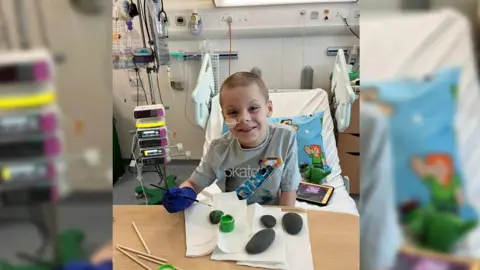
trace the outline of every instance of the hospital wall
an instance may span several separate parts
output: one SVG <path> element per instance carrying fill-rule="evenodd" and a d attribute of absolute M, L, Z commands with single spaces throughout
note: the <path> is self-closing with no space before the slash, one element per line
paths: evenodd
<path fill-rule="evenodd" d="M 68 162 L 67 171 L 67 180 L 72 190 L 111 190 L 111 182 L 112 142 L 112 129 L 111 108 L 112 104 L 111 73 L 105 71 L 111 69 L 111 60 L 110 55 L 111 47 L 110 6 L 99 16 L 86 16 L 74 11 L 69 1 L 43 0 L 37 2 L 41 4 L 46 24 L 46 33 L 51 44 L 53 51 L 63 54 L 66 62 L 57 65 L 56 74 L 56 84 L 58 99 L 58 104 L 63 114 L 62 125 L 67 156 L 64 160 Z M 25 15 L 23 19 L 29 30 L 29 40 L 34 48 L 44 47 L 41 36 L 42 32 L 37 21 L 38 15 L 35 11 L 34 1 L 23 1 L 25 5 Z M 0 1 L 4 12 L 10 39 L 15 49 L 19 47 L 18 31 L 13 4 L 14 0 Z M 95 149 L 99 151 L 101 162 L 98 167 L 88 167 L 85 163 L 80 161 L 79 156 L 87 149 Z M 75 128 L 74 122 L 81 123 L 82 129 Z"/>
<path fill-rule="evenodd" d="M 285 37 L 257 39 L 232 39 L 232 50 L 237 51 L 239 56 L 237 60 L 231 60 L 231 73 L 239 71 L 248 71 L 255 67 L 261 68 L 262 76 L 268 87 L 274 88 L 300 89 L 301 70 L 306 64 L 314 68 L 314 77 L 313 86 L 316 88 L 329 89 L 329 76 L 336 58 L 325 54 L 327 47 L 338 46 L 352 46 L 360 43 L 354 35 L 333 35 L 331 36 L 293 37 Z M 186 61 L 187 69 L 187 83 L 186 90 L 181 91 L 171 90 L 164 67 L 160 72 L 160 86 L 164 103 L 170 107 L 166 119 L 168 128 L 177 134 L 175 138 L 170 137 L 170 143 L 182 143 L 185 149 L 192 152 L 191 159 L 201 159 L 205 137 L 205 131 L 194 125 L 194 104 L 190 97 L 200 70 L 201 61 Z M 126 71 L 115 71 L 113 75 L 114 103 L 114 115 L 117 119 L 119 136 L 123 157 L 128 160 L 131 150 L 131 137 L 128 132 L 134 128 L 134 122 L 132 112 L 136 104 L 130 97 L 132 92 L 136 91 L 135 87 L 130 87 Z M 169 41 L 170 50 L 199 51 L 199 41 Z M 229 39 L 211 39 L 210 43 L 213 50 L 225 51 L 229 49 Z M 220 60 L 220 82 L 228 76 L 228 60 Z M 145 76 L 143 81 L 147 82 Z"/>

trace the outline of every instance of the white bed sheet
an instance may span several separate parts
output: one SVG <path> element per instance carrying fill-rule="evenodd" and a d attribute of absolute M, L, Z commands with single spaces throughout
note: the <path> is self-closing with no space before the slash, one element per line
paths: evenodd
<path fill-rule="evenodd" d="M 463 68 L 459 90 L 459 110 L 456 116 L 456 125 L 461 161 L 466 181 L 467 198 L 479 213 L 480 211 L 480 152 L 480 114 L 478 110 L 478 104 L 480 104 L 480 88 L 477 77 L 476 60 L 474 53 L 469 23 L 465 17 L 456 11 L 448 9 L 433 12 L 405 14 L 388 14 L 384 16 L 376 14 L 370 18 L 367 13 L 362 19 L 362 37 L 361 41 L 362 53 L 362 81 L 369 81 L 385 80 L 410 76 L 424 77 L 440 68 L 455 66 L 459 66 Z M 467 240 L 468 250 L 463 252 L 480 257 L 480 229 L 472 233 Z"/>
<path fill-rule="evenodd" d="M 321 111 L 324 111 L 324 123 L 322 132 L 325 151 L 327 162 L 332 168 L 332 173 L 326 178 L 326 184 L 336 187 L 334 193 L 328 206 L 324 207 L 320 207 L 301 202 L 297 202 L 296 206 L 304 208 L 319 210 L 340 212 L 358 215 L 358 211 L 355 202 L 349 195 L 345 187 L 341 172 L 333 129 L 333 122 L 330 112 L 328 99 L 328 95 L 323 89 L 303 90 L 293 90 L 270 90 L 270 97 L 273 103 L 273 112 L 272 117 L 277 117 L 309 114 Z M 218 95 L 212 98 L 212 108 L 206 131 L 204 149 L 205 154 L 209 145 L 213 139 L 220 137 L 223 127 L 223 120 Z M 214 184 L 206 191 L 213 193 L 218 192 L 221 190 Z"/>

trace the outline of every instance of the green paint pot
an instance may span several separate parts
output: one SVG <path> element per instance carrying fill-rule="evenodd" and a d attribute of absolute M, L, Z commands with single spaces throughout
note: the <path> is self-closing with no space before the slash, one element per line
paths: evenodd
<path fill-rule="evenodd" d="M 220 227 L 219 227 L 221 232 L 228 233 L 233 231 L 235 226 L 234 225 L 234 218 L 230 215 L 225 215 L 221 217 L 220 222 Z"/>
<path fill-rule="evenodd" d="M 165 264 L 161 266 L 157 269 L 160 270 L 174 270 L 176 269 L 173 265 L 167 264 Z"/>

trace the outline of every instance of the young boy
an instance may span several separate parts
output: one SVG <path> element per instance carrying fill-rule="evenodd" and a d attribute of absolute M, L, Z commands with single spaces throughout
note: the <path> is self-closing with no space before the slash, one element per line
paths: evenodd
<path fill-rule="evenodd" d="M 239 72 L 232 75 L 224 81 L 220 91 L 220 104 L 225 122 L 234 124 L 229 125 L 229 132 L 221 137 L 212 141 L 206 154 L 202 157 L 201 162 L 189 179 L 178 187 L 170 189 L 166 192 L 163 204 L 167 211 L 172 213 L 181 211 L 189 207 L 194 202 L 184 197 L 196 198 L 197 194 L 218 179 L 217 183 L 223 192 L 237 191 L 240 199 L 246 199 L 248 204 L 256 203 L 273 205 L 294 206 L 296 199 L 296 193 L 301 177 L 298 165 L 298 156 L 296 136 L 294 129 L 287 125 L 277 124 L 269 124 L 266 119 L 272 114 L 272 103 L 269 99 L 268 89 L 261 78 L 251 72 Z M 253 195 L 240 192 L 250 190 L 254 187 Z M 254 183 L 260 183 L 264 182 L 259 186 Z M 252 176 L 257 180 L 252 180 Z M 250 189 L 245 187 L 250 185 Z"/>

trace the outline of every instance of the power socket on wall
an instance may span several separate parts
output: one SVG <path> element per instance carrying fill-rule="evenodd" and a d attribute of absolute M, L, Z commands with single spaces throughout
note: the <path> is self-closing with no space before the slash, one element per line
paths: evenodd
<path fill-rule="evenodd" d="M 232 22 L 233 22 L 235 18 L 233 14 L 223 14 L 222 16 L 221 14 L 220 21 L 223 23 L 228 23 L 229 18 L 231 18 Z"/>
<path fill-rule="evenodd" d="M 248 16 L 247 14 L 235 14 L 229 13 L 231 14 L 224 14 L 220 16 L 220 22 L 223 24 L 227 24 L 230 16 L 231 20 L 232 25 L 244 24 L 248 22 L 249 21 Z"/>

